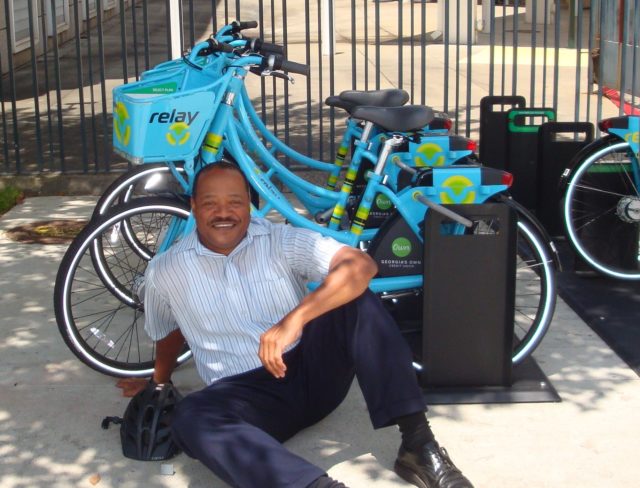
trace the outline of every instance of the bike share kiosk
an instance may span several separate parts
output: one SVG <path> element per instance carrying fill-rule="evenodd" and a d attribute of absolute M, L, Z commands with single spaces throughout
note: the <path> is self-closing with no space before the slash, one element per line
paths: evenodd
<path fill-rule="evenodd" d="M 450 233 L 451 220 L 440 212 L 427 212 L 424 225 L 426 236 L 423 257 L 424 283 L 421 351 L 422 356 L 419 378 L 429 404 L 476 403 L 550 402 L 561 401 L 559 396 L 531 356 L 514 366 L 512 360 L 517 322 L 515 315 L 516 267 L 521 260 L 527 258 L 518 252 L 518 219 L 513 208 L 503 203 L 486 203 L 479 205 L 445 205 L 450 209 L 472 221 L 474 225 L 464 233 Z"/>
<path fill-rule="evenodd" d="M 423 368 L 420 380 L 424 386 L 511 386 L 511 356 L 514 327 L 516 219 L 512 209 L 500 203 L 477 205 L 450 205 L 452 210 L 463 215 L 472 221 L 475 228 L 472 232 L 457 235 L 446 231 L 453 223 L 439 212 L 428 212 L 425 221 L 425 234 L 430 237 L 425 242 L 423 260 L 425 276 L 423 302 L 423 332 L 422 336 Z"/>

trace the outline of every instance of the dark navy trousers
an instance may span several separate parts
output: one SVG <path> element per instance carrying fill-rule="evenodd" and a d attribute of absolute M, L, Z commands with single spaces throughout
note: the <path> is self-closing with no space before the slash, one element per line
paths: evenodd
<path fill-rule="evenodd" d="M 425 410 L 426 406 L 413 369 L 410 350 L 392 318 L 375 295 L 367 290 L 361 297 L 310 322 L 305 327 L 300 343 L 283 357 L 288 368 L 284 379 L 277 379 L 262 367 L 246 373 L 222 379 L 203 389 L 187 396 L 178 404 L 172 423 L 173 437 L 186 454 L 201 461 L 219 477 L 232 486 L 244 488 L 304 488 L 325 473 L 321 469 L 287 450 L 281 443 L 303 429 L 319 421 L 335 409 L 345 399 L 355 374 L 363 393 L 374 429 L 391 425 L 397 417 Z"/>

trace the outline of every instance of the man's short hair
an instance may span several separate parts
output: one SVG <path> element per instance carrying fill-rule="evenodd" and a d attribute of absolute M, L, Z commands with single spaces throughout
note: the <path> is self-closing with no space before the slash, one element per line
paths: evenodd
<path fill-rule="evenodd" d="M 201 175 L 209 172 L 216 169 L 219 170 L 229 170 L 234 171 L 241 175 L 245 184 L 246 189 L 248 194 L 251 195 L 251 188 L 248 180 L 245 175 L 240 168 L 236 164 L 229 161 L 224 160 L 219 162 L 207 165 L 202 168 L 197 172 L 193 182 L 192 193 L 191 198 L 196 199 L 197 187 Z"/>

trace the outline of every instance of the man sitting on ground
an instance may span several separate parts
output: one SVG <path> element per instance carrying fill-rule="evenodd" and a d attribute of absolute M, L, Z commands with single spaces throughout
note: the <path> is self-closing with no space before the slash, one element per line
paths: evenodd
<path fill-rule="evenodd" d="M 231 486 L 254 488 L 300 488 L 345 487 L 316 466 L 287 450 L 281 443 L 330 414 L 344 399 L 355 375 L 359 381 L 374 429 L 398 424 L 403 438 L 395 465 L 396 472 L 410 483 L 425 488 L 472 488 L 470 484 L 435 440 L 424 413 L 426 406 L 413 369 L 410 351 L 394 322 L 367 285 L 377 272 L 376 264 L 367 254 L 312 231 L 250 218 L 250 188 L 242 172 L 234 165 L 219 162 L 200 171 L 193 186 L 192 207 L 197 229 L 164 253 L 154 258 L 147 269 L 145 287 L 146 331 L 158 343 L 153 381 L 160 383 L 168 382 L 185 339 L 189 344 L 200 376 L 208 386 L 185 397 L 176 408 L 171 428 L 177 444 L 190 456 L 196 458 Z M 322 282 L 316 290 L 306 294 L 306 282 Z"/>

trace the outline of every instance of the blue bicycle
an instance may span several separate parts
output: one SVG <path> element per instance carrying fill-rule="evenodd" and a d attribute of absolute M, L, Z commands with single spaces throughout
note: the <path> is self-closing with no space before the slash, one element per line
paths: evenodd
<path fill-rule="evenodd" d="M 453 221 L 448 231 L 454 233 L 499 231 L 490 222 L 476 223 L 443 207 L 441 203 L 465 203 L 471 205 L 497 199 L 518 209 L 518 236 L 516 305 L 517 309 L 513 362 L 519 363 L 537 347 L 550 323 L 555 303 L 554 251 L 534 220 L 503 193 L 509 186 L 510 174 L 474 165 L 415 168 L 421 137 L 418 132 L 429 120 L 429 111 L 419 107 L 386 108 L 362 107 L 353 110 L 352 115 L 370 126 L 381 127 L 386 134 L 379 152 L 371 153 L 367 133 L 362 136 L 355 148 L 353 160 L 371 159 L 373 166 L 367 175 L 365 188 L 354 204 L 352 218 L 344 218 L 348 213 L 350 190 L 344 182 L 339 192 L 312 185 L 293 174 L 275 159 L 254 132 L 241 96 L 244 78 L 250 70 L 275 69 L 274 61 L 285 67 L 297 67 L 280 60 L 251 54 L 233 57 L 223 77 L 211 81 L 225 96 L 206 95 L 214 107 L 200 126 L 193 123 L 204 105 L 196 96 L 203 91 L 133 98 L 145 106 L 127 110 L 127 114 L 144 113 L 144 119 L 168 125 L 190 123 L 180 131 L 166 127 L 161 136 L 145 137 L 129 147 L 133 158 L 151 154 L 150 160 L 167 158 L 166 150 L 191 150 L 191 158 L 182 153 L 177 160 L 184 160 L 184 185 L 189 190 L 197 164 L 213 164 L 229 154 L 241 168 L 264 203 L 255 213 L 259 216 L 276 213 L 293 224 L 310 228 L 350 245 L 369 248 L 377 262 L 393 261 L 393 266 L 372 281 L 372 289 L 391 302 L 420 293 L 422 286 L 422 244 L 426 238 L 422 226 L 427 210 L 443 212 Z M 140 298 L 146 264 L 153 255 L 166 249 L 193 226 L 187 198 L 138 198 L 116 208 L 91 223 L 78 237 L 66 253 L 59 270 L 54 293 L 56 316 L 61 333 L 72 351 L 84 362 L 99 371 L 118 376 L 148 376 L 153 368 L 154 346 L 142 331 L 143 305 Z M 279 189 L 277 183 L 284 185 L 305 202 L 305 207 L 331 213 L 328 226 L 320 224 L 314 211 L 311 219 L 301 215 Z M 373 202 L 382 197 L 394 211 L 381 228 L 367 226 Z M 259 153 L 260 161 L 253 160 L 246 152 L 247 145 Z M 186 149 L 171 143 L 180 140 L 191 141 Z M 152 89 L 143 83 L 130 89 Z M 127 132 L 123 124 L 120 135 L 124 142 Z M 187 360 L 190 353 L 186 350 L 179 361 Z M 163 150 L 158 140 L 167 141 Z"/>

